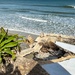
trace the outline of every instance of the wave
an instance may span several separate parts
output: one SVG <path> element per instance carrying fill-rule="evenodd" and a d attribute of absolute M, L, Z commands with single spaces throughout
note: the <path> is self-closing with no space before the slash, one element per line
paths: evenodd
<path fill-rule="evenodd" d="M 47 22 L 47 20 L 38 19 L 34 18 L 22 17 L 21 18 L 33 21 L 42 22 Z"/>
<path fill-rule="evenodd" d="M 18 14 L 14 14 L 8 15 L 7 14 L 5 15 L 3 14 L 2 16 L 0 15 L 1 16 L 0 21 L 0 27 L 3 26 L 1 27 L 7 28 L 11 30 L 15 30 L 19 31 L 24 32 L 35 34 L 40 34 L 41 32 L 48 33 L 58 33 L 71 35 L 75 35 L 75 24 L 74 26 L 75 22 L 75 18 L 63 17 L 50 15 L 45 16 L 47 15 L 35 15 L 29 14 L 31 15 L 27 14 L 23 14 L 17 13 Z M 8 17 L 5 17 L 6 16 Z"/>
<path fill-rule="evenodd" d="M 34 14 L 51 14 L 49 13 L 56 14 L 71 14 L 75 15 L 75 12 L 70 12 L 64 11 L 66 12 L 60 11 L 56 11 L 44 10 L 40 10 L 36 9 L 38 10 L 34 9 L 11 9 L 5 8 L 1 8 L 0 10 L 3 9 L 3 11 L 8 12 L 21 12 Z M 25 16 L 26 19 L 34 20 L 35 19 L 30 18 L 26 18 Z M 39 21 L 40 20 L 36 20 L 36 18 L 35 21 Z M 25 17 L 23 17 L 23 18 L 24 18 Z M 45 20 L 45 22 L 46 22 L 46 21 Z"/>
<path fill-rule="evenodd" d="M 3 9 L 10 9 L 6 7 L 2 7 L 4 8 L 0 8 Z"/>
<path fill-rule="evenodd" d="M 60 6 L 56 5 L 31 5 L 33 6 L 44 7 L 59 7 L 70 8 L 75 8 L 75 6 L 73 5 L 63 5 L 65 6 L 58 5 Z"/>
<path fill-rule="evenodd" d="M 75 15 L 75 12 L 67 12 L 67 11 L 65 11 L 63 12 L 63 11 L 50 11 L 50 10 L 39 10 L 39 9 L 24 9 L 23 11 L 20 10 L 18 10 L 18 12 L 28 12 L 32 14 L 50 14 L 51 13 L 51 14 L 72 14 L 72 15 Z M 28 19 L 27 17 L 26 19 Z M 17 11 L 17 10 L 16 10 Z M 33 19 L 32 20 L 33 20 Z"/>
<path fill-rule="evenodd" d="M 69 8 L 75 8 L 75 6 L 73 5 L 67 5 L 62 7 Z"/>
<path fill-rule="evenodd" d="M 57 6 L 47 5 L 42 4 L 44 5 L 40 4 L 39 4 L 37 5 L 30 5 L 33 6 L 44 7 L 55 7 Z"/>

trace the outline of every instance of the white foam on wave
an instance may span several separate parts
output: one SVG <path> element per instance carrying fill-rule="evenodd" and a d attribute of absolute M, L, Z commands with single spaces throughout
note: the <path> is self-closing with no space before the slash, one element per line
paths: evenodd
<path fill-rule="evenodd" d="M 73 5 L 67 5 L 70 7 L 75 8 L 75 6 Z"/>
<path fill-rule="evenodd" d="M 42 22 L 47 22 L 47 20 L 38 19 L 34 18 L 22 17 L 21 18 L 33 21 Z"/>

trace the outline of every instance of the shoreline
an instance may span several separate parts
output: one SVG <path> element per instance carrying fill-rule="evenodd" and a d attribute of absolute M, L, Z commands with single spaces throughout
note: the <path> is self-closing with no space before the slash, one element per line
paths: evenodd
<path fill-rule="evenodd" d="M 35 39 L 44 32 L 39 33 L 41 34 L 30 33 L 23 31 L 19 30 L 9 29 L 4 28 L 4 29 L 9 31 L 7 32 L 10 34 L 16 34 L 27 37 L 30 35 L 32 37 L 34 38 L 32 39 Z M 45 35 L 56 36 L 56 37 L 59 36 L 66 38 L 73 38 L 71 39 L 75 38 L 75 36 L 73 35 L 69 35 L 61 34 L 57 33 L 59 34 L 55 33 L 44 33 Z"/>
<path fill-rule="evenodd" d="M 42 32 L 38 33 L 34 32 L 35 33 L 32 32 L 31 34 L 31 32 L 27 30 L 23 30 L 15 29 L 7 28 L 3 27 L 5 30 L 18 32 L 26 33 L 34 35 L 38 35 Z M 1 27 L 0 26 L 0 28 L 1 28 Z"/>
<path fill-rule="evenodd" d="M 12 30 L 8 29 L 8 33 L 11 34 L 16 34 L 27 37 L 27 36 L 31 35 L 30 36 L 34 38 L 32 39 L 37 39 L 35 38 L 39 35 L 34 34 L 21 31 L 17 30 Z"/>
<path fill-rule="evenodd" d="M 64 35 L 74 37 L 75 37 L 75 35 L 71 34 L 69 34 L 71 35 L 62 33 L 52 32 L 48 33 L 44 32 L 38 32 L 40 33 L 33 32 L 35 33 L 31 32 L 30 32 L 27 30 L 23 31 L 25 30 L 14 29 L 2 27 L 6 30 L 8 30 L 9 33 L 14 33 L 18 34 L 23 35 L 25 34 L 26 36 L 30 35 L 34 36 L 32 35 L 37 36 L 38 36 L 42 33 L 47 34 L 51 34 Z"/>
<path fill-rule="evenodd" d="M 67 30 L 66 31 L 62 30 L 62 32 L 61 31 L 60 32 L 57 32 L 57 31 L 52 31 L 51 29 L 49 32 L 41 31 L 42 32 L 38 31 L 37 30 L 35 31 L 35 29 L 33 29 L 30 31 L 30 30 L 22 30 L 22 29 L 20 30 L 20 29 L 14 29 L 14 28 L 12 29 L 12 28 L 2 27 L 6 30 L 8 29 L 9 31 L 13 31 L 14 32 L 15 31 L 15 32 L 27 33 L 27 34 L 32 34 L 32 35 L 40 35 L 41 33 L 50 34 L 51 33 L 51 34 L 60 34 L 60 35 L 74 36 L 75 37 L 75 34 L 74 31 L 69 31 L 67 32 Z M 67 28 L 68 29 L 68 28 Z M 63 31 L 64 31 L 64 32 Z"/>

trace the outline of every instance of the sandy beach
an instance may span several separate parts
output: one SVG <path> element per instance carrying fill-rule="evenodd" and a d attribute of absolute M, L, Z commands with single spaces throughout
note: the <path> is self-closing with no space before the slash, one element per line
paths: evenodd
<path fill-rule="evenodd" d="M 38 35 L 33 34 L 20 31 L 13 30 L 9 30 L 8 28 L 8 33 L 11 34 L 16 34 L 27 37 L 29 34 L 32 38 L 33 36 L 33 40 L 34 38 L 35 40 Z"/>

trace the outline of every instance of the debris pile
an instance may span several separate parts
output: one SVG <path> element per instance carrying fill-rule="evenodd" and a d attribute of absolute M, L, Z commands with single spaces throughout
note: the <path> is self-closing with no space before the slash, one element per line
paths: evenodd
<path fill-rule="evenodd" d="M 54 43 L 57 41 L 60 41 L 65 42 L 64 39 L 70 40 L 69 39 L 73 37 L 67 37 L 69 36 L 65 37 L 67 36 L 56 35 L 55 33 L 55 35 L 49 34 L 51 35 L 46 35 L 42 34 L 38 37 L 37 37 L 35 41 L 34 41 L 35 42 L 28 45 L 31 47 L 24 52 L 23 53 L 25 54 L 22 55 L 21 53 L 21 56 L 26 56 L 32 53 L 33 53 L 33 59 L 37 61 L 41 60 L 42 61 L 47 61 L 47 60 L 51 61 L 58 62 L 69 59 L 75 57 L 75 54 L 67 50 L 62 48 Z M 31 39 L 29 40 L 31 41 Z M 32 40 L 33 42 L 33 38 Z M 64 59 L 61 59 L 62 58 Z"/>
<path fill-rule="evenodd" d="M 42 34 L 35 39 L 35 40 L 29 35 L 27 39 L 23 42 L 25 42 L 25 45 L 23 45 L 24 43 L 21 45 L 24 47 L 24 51 L 23 49 L 19 54 L 15 55 L 17 56 L 17 60 L 16 58 L 15 62 L 11 62 L 7 65 L 5 69 L 7 70 L 5 71 L 4 71 L 0 69 L 0 75 L 3 75 L 1 74 L 6 75 L 37 75 L 35 74 L 42 75 L 50 75 L 38 64 L 53 63 L 63 61 L 71 58 L 75 58 L 75 54 L 65 49 L 64 49 L 61 47 L 55 44 L 56 41 L 59 41 L 68 43 L 75 44 L 75 37 L 66 36 L 62 35 L 52 34 Z M 0 68 L 2 67 L 0 64 Z M 24 46 L 26 45 L 27 47 Z"/>

